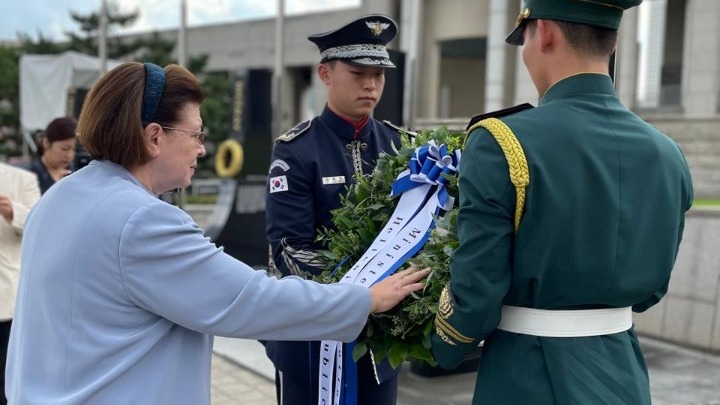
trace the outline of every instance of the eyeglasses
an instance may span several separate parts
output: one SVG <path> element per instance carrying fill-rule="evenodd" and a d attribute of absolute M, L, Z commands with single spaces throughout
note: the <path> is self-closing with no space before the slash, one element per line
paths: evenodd
<path fill-rule="evenodd" d="M 184 129 L 172 127 L 161 126 L 161 128 L 168 130 L 173 130 L 185 132 L 190 133 L 190 135 L 196 139 L 199 145 L 203 145 L 205 139 L 207 135 L 203 130 L 199 131 L 195 131 Z"/>

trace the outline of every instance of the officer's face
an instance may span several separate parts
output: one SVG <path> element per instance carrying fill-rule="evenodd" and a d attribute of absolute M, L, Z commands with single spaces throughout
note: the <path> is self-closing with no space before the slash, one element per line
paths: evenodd
<path fill-rule="evenodd" d="M 339 62 L 321 64 L 318 71 L 322 80 L 328 88 L 328 105 L 334 112 L 352 120 L 359 121 L 365 116 L 370 115 L 381 98 L 385 83 L 384 68 L 368 67 L 359 67 Z"/>

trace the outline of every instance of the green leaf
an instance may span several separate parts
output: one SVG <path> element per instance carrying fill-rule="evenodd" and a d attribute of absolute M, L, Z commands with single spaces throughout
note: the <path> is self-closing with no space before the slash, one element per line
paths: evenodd
<path fill-rule="evenodd" d="M 383 360 L 387 357 L 387 353 L 389 349 L 388 345 L 378 344 L 373 352 L 375 359 L 376 362 L 379 362 Z"/>
<path fill-rule="evenodd" d="M 432 331 L 434 327 L 434 321 L 432 322 L 428 322 L 425 326 L 423 333 L 424 336 L 429 337 Z M 429 342 L 429 338 L 428 339 L 428 344 Z"/>
<path fill-rule="evenodd" d="M 395 369 L 401 364 L 405 361 L 408 355 L 408 348 L 404 345 L 398 343 L 394 343 L 392 347 L 388 358 L 391 366 Z"/>
<path fill-rule="evenodd" d="M 369 338 L 373 336 L 373 322 L 371 321 L 370 323 L 369 321 L 364 330 L 364 332 L 365 336 Z"/>
<path fill-rule="evenodd" d="M 366 344 L 361 342 L 357 342 L 353 349 L 352 356 L 354 361 L 356 362 L 368 352 L 368 349 Z"/>
<path fill-rule="evenodd" d="M 421 345 L 413 345 L 409 353 L 409 357 L 410 357 L 416 360 L 430 361 L 434 360 L 432 353 L 429 349 Z"/>
<path fill-rule="evenodd" d="M 359 234 L 362 242 L 365 242 L 365 244 L 372 243 L 376 236 L 376 234 L 367 229 L 358 229 Z"/>

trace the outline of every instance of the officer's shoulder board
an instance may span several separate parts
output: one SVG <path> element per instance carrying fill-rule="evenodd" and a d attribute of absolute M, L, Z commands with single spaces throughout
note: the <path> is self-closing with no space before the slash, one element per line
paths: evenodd
<path fill-rule="evenodd" d="M 466 129 L 467 131 L 477 123 L 485 119 L 492 118 L 500 118 L 515 114 L 522 111 L 534 108 L 534 106 L 528 103 L 524 103 L 516 106 L 483 114 L 475 116 L 471 119 Z"/>
<path fill-rule="evenodd" d="M 299 136 L 307 132 L 310 128 L 313 120 L 307 120 L 301 122 L 294 127 L 278 137 L 276 141 L 281 142 L 289 142 L 293 140 Z"/>
<path fill-rule="evenodd" d="M 400 134 L 407 134 L 411 139 L 417 136 L 417 133 L 398 126 L 394 124 L 388 120 L 382 120 L 383 124 L 387 126 Z"/>

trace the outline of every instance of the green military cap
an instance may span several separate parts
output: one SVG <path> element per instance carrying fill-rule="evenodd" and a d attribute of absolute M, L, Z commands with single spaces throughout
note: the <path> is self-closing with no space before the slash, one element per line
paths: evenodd
<path fill-rule="evenodd" d="M 643 0 L 524 0 L 523 6 L 518 18 L 516 27 L 506 39 L 507 43 L 514 45 L 522 45 L 524 41 L 523 36 L 523 30 L 529 20 L 536 19 L 543 19 L 572 22 L 617 30 L 624 10 L 634 7 L 640 4 Z"/>

